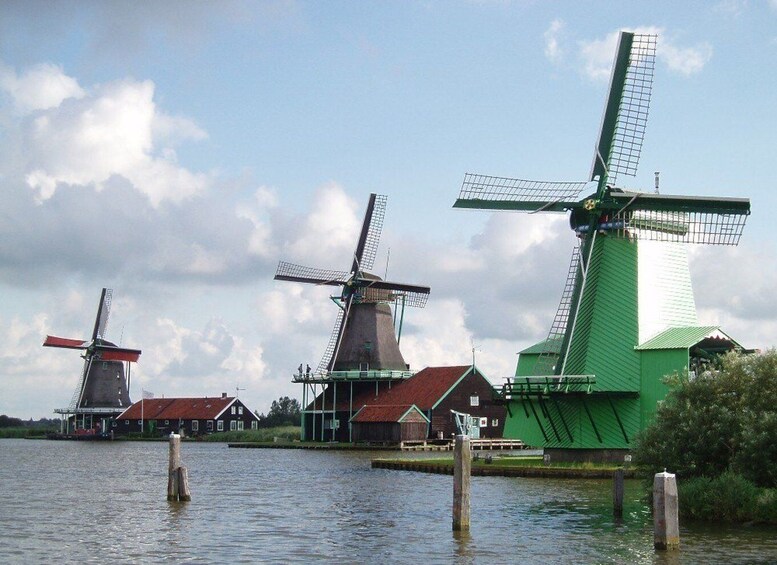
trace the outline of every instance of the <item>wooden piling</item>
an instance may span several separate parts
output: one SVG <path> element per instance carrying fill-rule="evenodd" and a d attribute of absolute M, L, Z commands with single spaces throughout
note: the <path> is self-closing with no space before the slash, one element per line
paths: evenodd
<path fill-rule="evenodd" d="M 613 479 L 613 515 L 617 518 L 622 518 L 623 514 L 624 484 L 624 470 L 621 467 L 614 472 Z"/>
<path fill-rule="evenodd" d="M 465 435 L 457 435 L 454 448 L 454 470 L 453 493 L 453 518 L 452 523 L 453 531 L 468 531 L 470 528 L 470 494 L 471 472 L 471 450 L 469 437 Z"/>
<path fill-rule="evenodd" d="M 185 467 L 181 467 L 180 446 L 182 437 L 178 434 L 171 433 L 169 437 L 169 457 L 168 478 L 167 501 L 190 501 L 191 499 L 188 482 L 188 473 Z"/>
<path fill-rule="evenodd" d="M 654 546 L 656 550 L 673 550 L 679 548 L 680 540 L 679 536 L 678 499 L 675 474 L 665 472 L 654 475 L 653 496 L 654 536 Z"/>

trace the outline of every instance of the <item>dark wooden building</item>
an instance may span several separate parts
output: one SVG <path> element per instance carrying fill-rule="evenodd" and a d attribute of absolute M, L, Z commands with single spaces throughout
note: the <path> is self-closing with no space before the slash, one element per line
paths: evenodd
<path fill-rule="evenodd" d="M 397 443 L 402 441 L 419 440 L 424 440 L 427 436 L 429 420 L 417 406 L 413 405 L 390 406 L 382 405 L 364 405 L 351 419 L 353 442 L 382 442 Z"/>
<path fill-rule="evenodd" d="M 258 417 L 237 397 L 228 397 L 225 392 L 221 397 L 144 399 L 133 404 L 115 418 L 113 430 L 116 435 L 144 432 L 162 436 L 173 433 L 181 433 L 186 436 L 194 436 L 225 431 L 233 431 L 258 428 Z"/>
<path fill-rule="evenodd" d="M 504 430 L 505 408 L 493 402 L 492 395 L 493 386 L 475 366 L 454 366 L 450 367 L 429 367 L 402 381 L 363 383 L 337 383 L 337 388 L 331 384 L 308 405 L 303 416 L 306 420 L 304 441 L 335 441 L 346 442 L 357 441 L 354 436 L 352 419 L 363 406 L 416 406 L 429 421 L 426 437 L 434 439 L 439 437 L 448 438 L 457 433 L 456 423 L 451 410 L 469 414 L 477 419 L 477 429 L 472 432 L 482 438 L 501 438 Z"/>
<path fill-rule="evenodd" d="M 414 404 L 423 412 L 430 422 L 428 438 L 449 438 L 457 433 L 456 423 L 451 410 L 466 413 L 476 418 L 478 432 L 473 431 L 473 438 L 477 433 L 479 438 L 501 438 L 504 430 L 505 408 L 493 402 L 493 386 L 480 372 L 476 366 L 454 366 L 450 367 L 428 367 L 400 384 L 392 388 L 381 396 L 379 402 L 388 405 L 401 405 Z"/>

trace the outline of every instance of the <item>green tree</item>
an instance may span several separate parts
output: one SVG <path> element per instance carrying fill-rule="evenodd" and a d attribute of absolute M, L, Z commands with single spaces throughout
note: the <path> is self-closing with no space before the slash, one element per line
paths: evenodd
<path fill-rule="evenodd" d="M 777 435 L 777 352 L 771 350 L 763 354 L 755 355 L 729 354 L 722 359 L 721 368 L 704 372 L 694 377 L 676 374 L 666 378 L 671 390 L 657 409 L 654 420 L 637 439 L 634 451 L 634 462 L 648 472 L 653 473 L 668 468 L 683 478 L 698 477 L 717 477 L 729 470 L 739 473 L 759 486 L 777 487 L 777 446 L 773 440 Z"/>
<path fill-rule="evenodd" d="M 259 427 L 271 427 L 286 426 L 290 425 L 297 426 L 301 425 L 301 410 L 300 403 L 295 399 L 284 396 L 273 402 L 267 415 L 262 414 L 258 414 L 259 420 Z"/>

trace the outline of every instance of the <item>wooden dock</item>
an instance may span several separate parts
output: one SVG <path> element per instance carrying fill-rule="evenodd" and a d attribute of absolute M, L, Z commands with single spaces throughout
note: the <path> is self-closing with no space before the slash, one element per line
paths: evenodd
<path fill-rule="evenodd" d="M 521 440 L 505 439 L 470 439 L 470 447 L 472 451 L 489 450 L 523 450 L 529 448 Z M 414 440 L 415 441 L 401 441 L 399 446 L 402 451 L 453 451 L 454 442 L 450 440 Z"/>

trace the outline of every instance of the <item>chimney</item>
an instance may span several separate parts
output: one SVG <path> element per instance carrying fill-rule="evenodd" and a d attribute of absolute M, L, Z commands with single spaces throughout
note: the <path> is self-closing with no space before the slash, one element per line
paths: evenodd
<path fill-rule="evenodd" d="M 223 399 L 227 397 L 227 393 L 226 392 L 222 392 L 221 398 Z"/>

